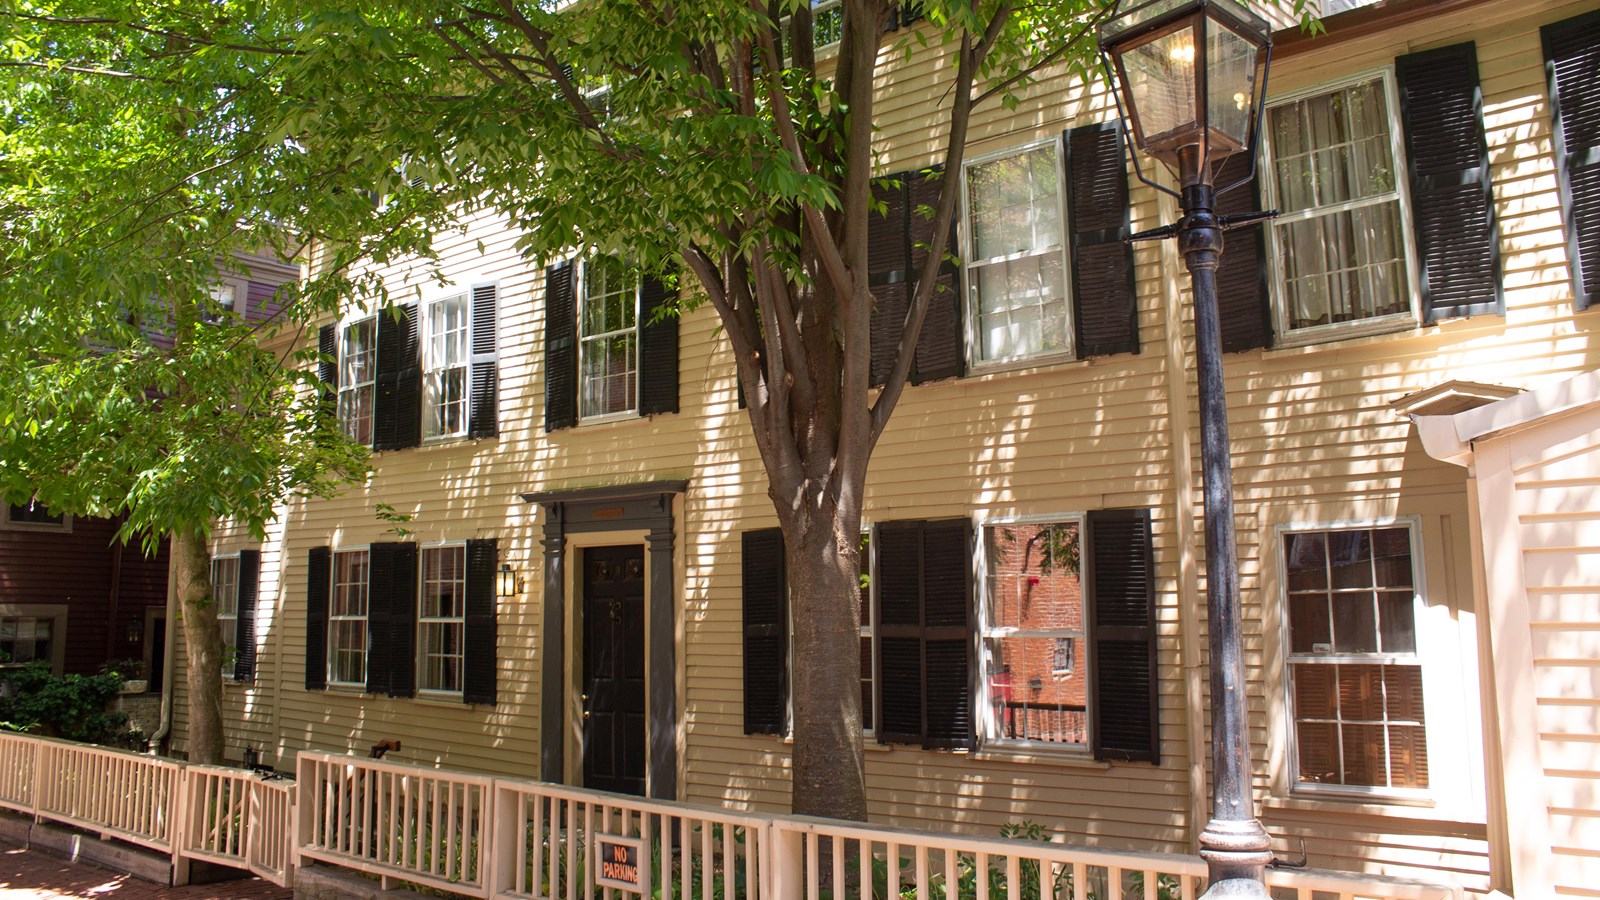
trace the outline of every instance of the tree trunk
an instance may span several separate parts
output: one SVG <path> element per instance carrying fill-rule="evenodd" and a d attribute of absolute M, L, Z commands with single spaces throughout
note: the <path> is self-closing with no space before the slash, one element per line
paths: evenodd
<path fill-rule="evenodd" d="M 860 821 L 867 821 L 862 740 L 859 640 L 860 608 L 859 571 L 860 511 L 831 508 L 831 504 L 808 504 L 789 512 L 785 530 L 792 613 L 793 647 L 796 670 L 792 690 L 794 745 L 792 807 L 794 813 Z"/>
<path fill-rule="evenodd" d="M 224 646 L 212 593 L 208 547 L 205 535 L 195 530 L 179 530 L 172 535 L 172 553 L 177 573 L 177 588 L 184 628 L 188 701 L 188 761 L 203 764 L 223 763 L 224 744 L 221 683 Z"/>

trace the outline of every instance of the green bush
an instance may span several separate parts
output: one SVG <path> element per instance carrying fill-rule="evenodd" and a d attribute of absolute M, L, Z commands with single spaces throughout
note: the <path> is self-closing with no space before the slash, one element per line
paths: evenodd
<path fill-rule="evenodd" d="M 0 674 L 0 722 L 11 729 L 72 740 L 117 746 L 128 745 L 133 738 L 127 726 L 128 718 L 124 713 L 106 711 L 107 704 L 117 695 L 124 679 L 117 674 L 55 676 L 48 662 L 36 661 Z"/>

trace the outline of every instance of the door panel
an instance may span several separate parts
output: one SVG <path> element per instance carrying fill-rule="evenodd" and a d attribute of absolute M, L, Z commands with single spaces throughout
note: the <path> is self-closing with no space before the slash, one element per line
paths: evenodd
<path fill-rule="evenodd" d="M 641 546 L 590 548 L 583 551 L 583 639 L 584 787 L 642 796 L 645 792 L 646 758 L 644 553 Z"/>

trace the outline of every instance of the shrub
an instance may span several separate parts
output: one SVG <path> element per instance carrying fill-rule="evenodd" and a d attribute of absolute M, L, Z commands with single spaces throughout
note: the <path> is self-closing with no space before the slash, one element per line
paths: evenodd
<path fill-rule="evenodd" d="M 72 740 L 112 745 L 126 745 L 129 741 L 128 719 L 124 713 L 106 711 L 107 705 L 118 693 L 124 679 L 116 673 L 87 676 L 75 674 L 56 676 L 47 661 L 36 661 L 0 674 L 0 721 L 12 729 Z"/>

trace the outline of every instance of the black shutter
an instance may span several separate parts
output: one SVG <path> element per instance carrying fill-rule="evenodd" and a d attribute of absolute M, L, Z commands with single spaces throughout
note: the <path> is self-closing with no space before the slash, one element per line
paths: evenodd
<path fill-rule="evenodd" d="M 1264 242 L 1264 224 L 1257 223 L 1227 232 L 1224 236 L 1224 249 L 1216 276 L 1222 348 L 1226 353 L 1270 347 L 1273 339 L 1272 313 L 1267 276 L 1267 259 Z M 1216 201 L 1217 215 L 1237 215 L 1261 210 L 1260 192 L 1261 174 L 1259 170 L 1251 181 L 1219 196 Z M 1215 173 L 1215 184 L 1225 187 L 1242 179 L 1248 173 L 1249 159 L 1245 154 L 1227 157 Z"/>
<path fill-rule="evenodd" d="M 496 704 L 497 656 L 496 575 L 498 564 L 497 539 L 483 539 L 466 541 L 466 596 L 465 601 L 463 697 L 465 704 Z"/>
<path fill-rule="evenodd" d="M 901 172 L 873 182 L 874 203 L 883 204 L 883 213 L 869 212 L 867 237 L 869 285 L 876 301 L 871 315 L 870 334 L 871 360 L 871 385 L 882 385 L 892 370 L 900 336 L 902 332 L 908 303 L 909 215 L 906 181 L 913 173 Z"/>
<path fill-rule="evenodd" d="M 1087 589 L 1088 630 L 1091 646 L 1090 705 L 1094 715 L 1093 752 L 1096 759 L 1159 762 L 1159 699 L 1156 648 L 1155 577 L 1150 512 L 1141 508 L 1092 511 L 1087 516 L 1087 544 L 1081 555 L 1084 565 L 1082 582 Z"/>
<path fill-rule="evenodd" d="M 959 263 L 946 260 L 938 269 L 936 283 L 916 348 L 911 383 L 916 384 L 964 375 L 965 367 L 961 294 L 961 276 Z M 936 207 L 943 181 L 940 166 L 910 175 L 906 182 L 910 253 L 908 266 L 911 277 L 915 278 L 925 263 L 928 246 L 933 238 L 934 221 L 917 211 Z M 946 255 L 956 255 L 957 243 L 955 221 L 953 217 L 945 249 Z"/>
<path fill-rule="evenodd" d="M 253 550 L 242 550 L 239 554 L 239 565 L 234 643 L 236 650 L 233 677 L 235 681 L 250 682 L 254 680 L 256 665 L 256 624 L 259 588 L 260 552 Z"/>
<path fill-rule="evenodd" d="M 421 436 L 421 389 L 422 373 L 418 335 L 419 317 L 414 307 L 396 307 L 378 314 L 374 415 L 374 450 L 400 449 L 419 445 Z"/>
<path fill-rule="evenodd" d="M 1593 12 L 1542 27 L 1541 34 L 1554 119 L 1555 146 L 1570 265 L 1573 273 L 1575 309 L 1589 309 L 1600 290 L 1600 89 L 1600 12 Z"/>
<path fill-rule="evenodd" d="M 1482 116 L 1482 98 L 1474 45 L 1470 42 L 1396 58 L 1396 67 L 1419 260 L 1421 293 L 1426 321 L 1485 313 L 1504 314 L 1497 229 Z"/>
<path fill-rule="evenodd" d="M 969 522 L 965 519 L 930 522 L 915 521 L 882 523 L 877 533 L 878 575 L 877 637 L 879 650 L 878 709 L 878 739 L 885 743 L 919 743 L 928 749 L 966 749 L 973 746 L 972 583 Z"/>
<path fill-rule="evenodd" d="M 642 279 L 640 310 L 639 412 L 641 416 L 679 412 L 679 316 L 674 307 L 675 294 L 669 293 L 665 285 L 656 278 L 646 275 Z M 664 308 L 669 310 L 658 316 L 656 312 Z"/>
<path fill-rule="evenodd" d="M 368 618 L 369 647 L 367 692 L 395 697 L 410 696 L 414 693 L 414 660 L 417 590 L 417 549 L 415 543 L 373 543 L 369 549 L 369 573 Z"/>
<path fill-rule="evenodd" d="M 337 390 L 337 330 L 332 324 L 321 326 L 318 333 L 318 378 L 322 385 L 325 393 Z"/>
<path fill-rule="evenodd" d="M 786 728 L 788 697 L 788 605 L 784 543 L 780 528 L 743 532 L 742 541 L 744 724 L 745 734 L 784 735 Z"/>
<path fill-rule="evenodd" d="M 1073 296 L 1075 307 L 1077 354 L 1080 358 L 1117 353 L 1140 353 L 1131 245 L 1126 243 L 1131 221 L 1122 133 L 1119 122 L 1091 124 L 1066 131 L 1065 138 Z"/>
<path fill-rule="evenodd" d="M 924 719 L 927 725 L 924 747 L 932 749 L 971 749 L 974 745 L 975 712 L 973 706 L 973 574 L 970 521 L 965 518 L 925 523 L 923 534 Z"/>
<path fill-rule="evenodd" d="M 497 284 L 478 284 L 472 288 L 471 301 L 472 328 L 471 333 L 471 372 L 469 425 L 468 434 L 472 438 L 494 437 L 498 432 Z"/>
<path fill-rule="evenodd" d="M 305 689 L 320 690 L 327 688 L 327 638 L 329 623 L 332 555 L 329 547 L 313 547 L 308 552 L 306 635 L 304 658 L 305 666 Z"/>
<path fill-rule="evenodd" d="M 547 432 L 575 426 L 577 420 L 577 339 L 574 283 L 575 267 L 570 261 L 547 269 L 545 295 L 545 425 Z"/>

